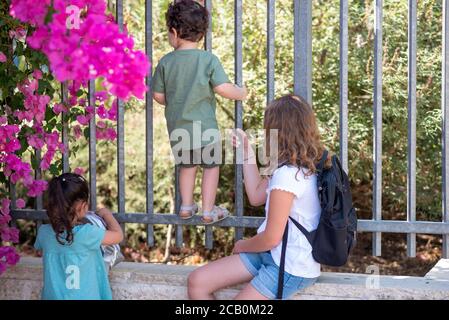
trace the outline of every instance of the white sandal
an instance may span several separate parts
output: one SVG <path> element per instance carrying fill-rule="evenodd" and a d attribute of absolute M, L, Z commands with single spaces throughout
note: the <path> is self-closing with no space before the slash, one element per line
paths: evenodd
<path fill-rule="evenodd" d="M 226 208 L 217 206 L 214 206 L 213 210 L 208 212 L 209 211 L 203 211 L 202 215 L 203 215 L 202 219 L 201 219 L 204 224 L 207 225 L 213 224 L 217 222 L 225 219 L 229 216 L 229 212 Z M 207 221 L 203 218 L 209 218 L 213 219 L 211 221 L 207 220 Z"/>
<path fill-rule="evenodd" d="M 181 219 L 186 220 L 188 220 L 192 218 L 198 211 L 198 205 L 194 203 L 194 204 L 189 206 L 181 205 L 180 208 L 178 215 Z M 181 212 L 189 212 L 191 213 L 187 216 L 183 216 L 182 217 Z"/>

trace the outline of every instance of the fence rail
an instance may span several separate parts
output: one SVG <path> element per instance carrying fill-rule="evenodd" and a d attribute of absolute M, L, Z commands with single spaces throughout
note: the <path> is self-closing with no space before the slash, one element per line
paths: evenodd
<path fill-rule="evenodd" d="M 416 253 L 416 234 L 421 233 L 443 235 L 443 257 L 449 259 L 449 84 L 449 0 L 443 0 L 442 61 L 442 94 L 441 105 L 443 117 L 442 131 L 443 149 L 443 189 L 442 222 L 416 221 L 416 104 L 417 0 L 409 0 L 408 31 L 408 126 L 407 221 L 394 221 L 382 220 L 382 38 L 383 0 L 374 0 L 374 56 L 373 151 L 373 220 L 359 220 L 359 232 L 373 232 L 373 255 L 381 256 L 382 233 L 398 233 L 407 234 L 407 255 L 413 257 Z M 154 213 L 153 150 L 153 104 L 151 87 L 145 98 L 146 124 L 146 212 L 138 213 L 125 213 L 125 197 L 124 104 L 118 100 L 117 140 L 118 204 L 117 219 L 123 226 L 127 223 L 136 223 L 147 224 L 147 243 L 154 246 L 154 234 L 153 225 L 162 224 L 176 225 L 176 245 L 181 246 L 183 242 L 183 225 L 203 225 L 199 216 L 187 221 L 172 213 Z M 291 25 L 294 30 L 294 92 L 312 103 L 312 0 L 293 0 L 294 20 Z M 340 0 L 340 157 L 346 171 L 348 168 L 348 0 Z M 244 216 L 243 178 L 242 165 L 235 165 L 235 211 L 233 216 L 217 223 L 215 227 L 234 227 L 236 240 L 242 238 L 244 228 L 257 228 L 265 218 Z M 275 0 L 267 0 L 267 101 L 271 101 L 275 95 Z M 234 12 L 235 18 L 235 83 L 239 85 L 243 84 L 243 46 L 242 24 L 243 0 L 235 0 Z M 95 116 L 90 120 L 89 159 L 89 182 L 91 193 L 91 211 L 97 207 L 96 139 L 95 124 Z M 153 54 L 152 9 L 153 1 L 145 0 L 145 51 L 151 60 Z M 42 208 L 42 197 L 38 197 L 34 210 L 19 210 L 12 208 L 13 219 L 21 219 L 43 221 L 47 219 L 46 213 Z M 235 127 L 242 128 L 243 110 L 241 101 L 235 102 Z M 123 28 L 123 0 L 116 0 L 116 18 L 120 28 Z M 205 246 L 212 249 L 213 239 L 213 230 L 211 226 L 206 226 Z M 212 51 L 212 17 L 211 24 L 205 39 L 205 50 Z M 94 106 L 95 85 L 92 80 L 88 85 L 89 105 Z M 68 148 L 68 124 L 63 114 L 63 143 Z M 176 186 L 175 211 L 179 209 L 180 201 L 179 188 Z M 69 169 L 69 156 L 63 156 L 63 169 L 66 173 Z M 63 102 L 67 97 L 67 89 L 63 83 L 61 89 Z M 213 12 L 212 0 L 205 0 L 204 5 Z M 15 200 L 15 185 L 10 186 L 11 199 Z M 179 169 L 175 167 L 176 185 L 179 177 Z M 42 172 L 38 169 L 35 173 L 37 177 L 42 177 Z M 151 73 L 146 80 L 148 85 L 151 81 Z M 40 153 L 36 150 L 36 157 L 40 159 Z"/>

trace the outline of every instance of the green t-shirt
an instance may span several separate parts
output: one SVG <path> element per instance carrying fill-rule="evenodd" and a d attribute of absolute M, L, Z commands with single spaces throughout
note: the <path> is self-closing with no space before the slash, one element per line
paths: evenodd
<path fill-rule="evenodd" d="M 172 147 L 176 145 L 179 149 L 190 150 L 197 149 L 217 141 L 211 140 L 210 136 L 219 132 L 216 117 L 216 100 L 213 88 L 224 83 L 230 82 L 218 58 L 213 54 L 207 51 L 198 49 L 189 49 L 187 50 L 176 50 L 166 55 L 160 60 L 153 77 L 152 88 L 154 92 L 165 94 L 166 105 L 165 114 L 170 141 Z"/>

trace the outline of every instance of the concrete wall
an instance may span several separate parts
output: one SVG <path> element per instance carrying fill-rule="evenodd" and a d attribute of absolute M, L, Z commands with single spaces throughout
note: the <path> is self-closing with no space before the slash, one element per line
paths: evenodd
<path fill-rule="evenodd" d="M 449 279 L 442 275 L 447 275 L 448 265 L 447 261 L 438 265 L 438 273 L 430 272 L 428 277 L 383 276 L 377 277 L 361 274 L 323 273 L 317 283 L 300 294 L 295 295 L 293 299 L 445 299 L 449 299 Z M 187 266 L 175 266 L 124 262 L 115 267 L 110 276 L 114 299 L 149 299 L 153 300 L 164 299 L 187 299 L 186 284 L 188 274 L 196 268 Z M 42 285 L 42 260 L 38 258 L 23 257 L 16 267 L 10 269 L 0 277 L 0 299 L 39 299 Z M 231 299 L 238 291 L 241 286 L 225 289 L 218 293 L 218 299 Z"/>

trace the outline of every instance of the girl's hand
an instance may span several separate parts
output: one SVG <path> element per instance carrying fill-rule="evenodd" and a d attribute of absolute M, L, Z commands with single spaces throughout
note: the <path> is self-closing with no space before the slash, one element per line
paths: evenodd
<path fill-rule="evenodd" d="M 238 128 L 233 130 L 231 135 L 232 143 L 233 147 L 238 148 L 242 145 L 243 142 L 243 148 L 247 149 L 248 145 L 248 138 L 246 134 L 242 129 Z"/>
<path fill-rule="evenodd" d="M 247 135 L 243 130 L 238 128 L 238 129 L 233 130 L 231 135 L 232 143 L 233 147 L 237 149 L 242 148 L 243 148 L 244 154 L 246 156 L 248 156 L 248 152 L 250 148 L 249 147 L 249 140 Z"/>
<path fill-rule="evenodd" d="M 243 244 L 244 240 L 238 240 L 235 244 L 233 250 L 233 254 L 238 254 L 244 252 L 243 249 Z"/>

